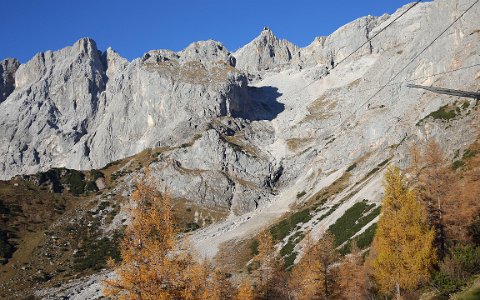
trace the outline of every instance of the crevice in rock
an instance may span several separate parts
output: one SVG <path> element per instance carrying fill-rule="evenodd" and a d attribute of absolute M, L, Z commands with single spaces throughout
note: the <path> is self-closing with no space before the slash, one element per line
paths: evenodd
<path fill-rule="evenodd" d="M 0 62 L 0 103 L 7 99 L 10 94 L 15 90 L 15 74 L 18 69 L 20 65 L 19 61 L 14 58 L 8 58 Z"/>

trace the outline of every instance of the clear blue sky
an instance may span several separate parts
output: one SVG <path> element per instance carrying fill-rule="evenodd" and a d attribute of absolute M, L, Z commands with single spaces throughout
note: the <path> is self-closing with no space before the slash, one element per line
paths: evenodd
<path fill-rule="evenodd" d="M 380 15 L 386 12 L 390 13 L 413 0 L 334 0 L 330 1 L 308 0 L 232 0 L 172 0 L 168 1 L 156 0 L 0 0 L 1 17 L 0 38 L 0 60 L 7 57 L 16 57 L 22 62 L 28 61 L 35 53 L 48 50 L 56 50 L 72 44 L 81 37 L 92 37 L 101 51 L 110 46 L 129 60 L 142 56 L 147 51 L 153 49 L 164 49 L 181 50 L 193 41 L 204 40 L 211 38 L 222 42 L 232 52 L 247 43 L 258 35 L 264 26 L 269 26 L 278 37 L 287 39 L 300 46 L 307 46 L 316 36 L 329 34 L 339 27 L 359 17 L 367 15 Z"/>

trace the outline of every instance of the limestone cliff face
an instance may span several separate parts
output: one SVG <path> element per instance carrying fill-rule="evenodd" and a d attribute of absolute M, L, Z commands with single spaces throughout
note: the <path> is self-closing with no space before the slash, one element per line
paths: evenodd
<path fill-rule="evenodd" d="M 15 87 L 15 73 L 18 68 L 20 64 L 16 59 L 12 58 L 8 58 L 0 61 L 0 103 L 2 102 L 11 94 Z"/>
<path fill-rule="evenodd" d="M 2 179 L 13 175 L 43 170 L 55 166 L 62 166 L 79 169 L 98 168 L 110 162 L 139 152 L 148 147 L 171 145 L 184 142 L 213 118 L 231 114 L 231 106 L 240 107 L 235 101 L 242 101 L 230 96 L 238 90 L 246 87 L 246 78 L 231 66 L 235 61 L 220 44 L 211 41 L 193 44 L 182 52 L 151 51 L 142 58 L 129 62 L 110 49 L 103 54 L 97 49 L 94 40 L 82 39 L 70 47 L 54 52 L 40 53 L 27 63 L 20 66 L 15 75 L 15 89 L 3 105 L 0 127 L 2 139 L 0 169 Z"/>
<path fill-rule="evenodd" d="M 38 54 L 24 65 L 10 59 L 0 62 L 0 179 L 6 179 L 18 174 L 32 173 L 54 167 L 82 169 L 99 168 L 112 161 L 138 153 L 147 148 L 160 147 L 164 149 L 155 164 L 158 175 L 176 196 L 211 205 L 225 206 L 240 214 L 276 200 L 276 196 L 300 181 L 313 191 L 321 179 L 367 156 L 367 164 L 356 169 L 355 176 L 361 178 L 380 162 L 391 158 L 402 165 L 410 144 L 431 137 L 441 138 L 446 151 L 462 150 L 475 137 L 477 115 L 472 101 L 465 112 L 447 124 L 439 120 L 423 119 L 441 106 L 466 100 L 407 88 L 406 80 L 420 84 L 478 91 L 479 68 L 468 68 L 450 75 L 443 72 L 480 63 L 479 54 L 480 8 L 476 6 L 423 53 L 416 57 L 425 47 L 471 4 L 468 0 L 438 0 L 433 2 L 419 4 L 386 30 L 379 33 L 411 5 L 404 6 L 392 15 L 360 18 L 342 27 L 327 37 L 318 37 L 307 47 L 301 48 L 277 37 L 267 27 L 250 43 L 231 54 L 221 43 L 212 40 L 193 43 L 182 51 L 153 50 L 130 62 L 111 49 L 100 52 L 92 39 L 82 39 L 70 47 Z M 378 33 L 375 38 L 346 60 L 347 56 Z"/>

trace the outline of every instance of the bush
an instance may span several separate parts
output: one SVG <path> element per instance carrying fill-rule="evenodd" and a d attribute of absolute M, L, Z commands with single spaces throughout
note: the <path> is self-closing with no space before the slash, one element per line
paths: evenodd
<path fill-rule="evenodd" d="M 84 190 L 87 192 L 98 192 L 99 190 L 95 182 L 94 181 L 90 181 L 86 183 Z"/>
<path fill-rule="evenodd" d="M 346 171 L 349 172 L 355 169 L 357 165 L 355 162 L 354 164 L 350 165 L 347 169 Z"/>
<path fill-rule="evenodd" d="M 104 172 L 99 171 L 95 169 L 93 169 L 92 171 L 91 169 L 91 174 L 93 178 L 93 180 L 97 180 L 99 178 L 103 178 L 105 177 L 103 173 Z"/>
<path fill-rule="evenodd" d="M 259 243 L 258 239 L 254 239 L 250 245 L 249 247 L 250 249 L 251 255 L 254 256 L 258 255 L 259 251 L 259 249 L 258 251 Z"/>
<path fill-rule="evenodd" d="M 463 168 L 465 166 L 465 162 L 462 160 L 457 160 L 453 162 L 452 167 L 453 170 L 458 170 L 456 169 Z"/>
<path fill-rule="evenodd" d="M 450 250 L 450 252 L 439 265 L 440 270 L 434 273 L 432 277 L 432 281 L 435 287 L 440 291 L 442 295 L 446 296 L 461 289 L 468 281 L 472 275 L 480 272 L 480 248 L 471 246 L 457 246 Z"/>
<path fill-rule="evenodd" d="M 200 228 L 200 225 L 198 223 L 194 222 L 190 222 L 187 225 L 187 227 L 186 231 L 189 232 L 194 231 Z"/>
<path fill-rule="evenodd" d="M 88 241 L 84 247 L 74 255 L 74 267 L 75 271 L 79 272 L 91 269 L 95 271 L 98 271 L 106 267 L 106 262 L 109 257 L 115 260 L 120 260 L 120 253 L 119 244 L 121 239 L 121 235 L 117 233 L 110 239 L 105 237 L 99 240 Z"/>
<path fill-rule="evenodd" d="M 8 260 L 12 255 L 15 249 L 13 245 L 8 241 L 8 237 L 6 233 L 2 230 L 0 228 L 0 263 L 6 263 Z"/>
<path fill-rule="evenodd" d="M 463 283 L 453 278 L 447 274 L 443 272 L 439 271 L 433 273 L 432 278 L 432 282 L 434 286 L 439 292 L 442 296 L 447 296 L 459 290 Z"/>
<path fill-rule="evenodd" d="M 362 233 L 355 237 L 355 240 L 358 248 L 362 250 L 367 248 L 370 247 L 370 246 L 373 241 L 377 226 L 376 222 L 375 224 L 373 224 L 369 227 Z M 351 250 L 352 241 L 350 241 L 344 245 L 339 251 L 340 254 L 344 256 L 348 254 L 352 251 Z"/>
<path fill-rule="evenodd" d="M 76 170 L 68 170 L 67 172 L 62 179 L 62 182 L 67 185 L 68 185 L 72 194 L 77 195 L 83 194 L 85 191 L 85 187 L 84 174 Z"/>
<path fill-rule="evenodd" d="M 478 215 L 475 219 L 473 223 L 470 225 L 468 230 L 470 235 L 471 239 L 475 246 L 480 246 L 480 215 Z"/>
<path fill-rule="evenodd" d="M 302 197 L 307 193 L 304 191 L 297 193 L 296 198 L 297 196 L 297 199 Z"/>

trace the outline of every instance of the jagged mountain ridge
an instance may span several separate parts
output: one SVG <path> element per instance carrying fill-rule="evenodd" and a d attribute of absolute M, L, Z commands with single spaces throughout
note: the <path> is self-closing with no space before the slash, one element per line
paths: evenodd
<path fill-rule="evenodd" d="M 432 33 L 441 31 L 453 17 L 467 7 L 468 1 L 438 1 L 420 4 L 344 63 L 337 66 L 340 61 L 409 7 L 405 6 L 391 16 L 365 17 L 349 23 L 327 37 L 319 37 L 309 46 L 300 48 L 285 40 L 280 40 L 267 28 L 253 41 L 232 54 L 220 43 L 213 41 L 198 42 L 177 53 L 166 50 L 151 50 L 141 58 L 129 62 L 110 48 L 101 53 L 92 39 L 81 39 L 72 46 L 58 51 L 41 53 L 25 64 L 2 71 L 2 78 L 8 78 L 1 92 L 9 96 L 1 103 L 0 118 L 0 176 L 5 179 L 18 174 L 33 173 L 55 167 L 82 169 L 99 168 L 112 161 L 136 154 L 147 148 L 156 147 L 169 148 L 161 156 L 157 165 L 159 174 L 172 189 L 175 196 L 195 200 L 198 190 L 202 190 L 200 202 L 237 208 L 237 213 L 247 212 L 272 200 L 276 191 L 289 185 L 314 161 L 320 177 L 351 163 L 368 152 L 377 153 L 377 160 L 386 158 L 383 150 L 403 140 L 405 135 L 415 134 L 419 137 L 443 134 L 438 125 L 428 129 L 432 134 L 411 126 L 451 99 L 424 94 L 422 104 L 402 100 L 406 98 L 419 99 L 419 92 L 400 86 L 391 86 L 364 108 L 362 104 L 370 95 L 363 90 L 373 90 L 385 82 L 432 38 Z M 427 76 L 426 84 L 435 78 L 428 76 L 458 65 L 467 65 L 479 60 L 475 55 L 476 22 L 462 22 L 453 27 L 453 32 L 434 50 L 429 51 L 398 79 Z M 475 85 L 474 69 L 460 73 L 456 83 L 472 89 Z M 466 136 L 454 139 L 448 147 L 465 142 Z M 338 136 L 339 124 L 345 124 L 342 135 Z M 348 148 L 352 143 L 357 147 L 353 152 Z M 16 80 L 12 91 L 12 78 Z"/>
<path fill-rule="evenodd" d="M 233 242 L 249 239 L 262 229 L 273 224 L 286 213 L 314 205 L 308 219 L 298 224 L 276 245 L 281 249 L 300 233 L 310 231 L 316 239 L 358 202 L 380 205 L 382 172 L 390 162 L 404 167 L 408 162 L 409 147 L 434 137 L 451 158 L 462 153 L 478 136 L 479 123 L 477 102 L 472 99 L 441 95 L 406 87 L 405 81 L 415 79 L 414 83 L 475 91 L 479 89 L 480 70 L 471 66 L 479 64 L 480 21 L 475 18 L 480 12 L 478 4 L 411 64 L 409 62 L 472 3 L 467 0 L 438 0 L 418 5 L 350 58 L 339 64 L 344 58 L 406 10 L 410 5 L 401 8 L 391 16 L 361 18 L 342 27 L 327 37 L 319 37 L 304 49 L 279 39 L 268 28 L 246 46 L 232 53 L 216 41 L 196 42 L 182 51 L 153 50 L 130 63 L 110 48 L 101 53 L 91 39 L 84 39 L 62 50 L 40 54 L 16 71 L 2 71 L 2 78 L 15 78 L 15 88 L 0 105 L 0 174 L 4 178 L 60 166 L 79 169 L 98 168 L 114 160 L 135 154 L 146 148 L 155 147 L 156 159 L 150 165 L 162 188 L 169 188 L 175 199 L 186 199 L 205 207 L 217 206 L 231 211 L 227 219 L 197 231 L 191 235 L 192 244 L 202 257 L 215 257 Z M 83 278 L 79 284 L 88 288 L 41 292 L 46 297 L 57 298 L 64 295 L 81 298 L 97 297 L 100 283 L 95 277 L 87 283 Z M 144 170 L 138 169 L 118 179 L 115 191 L 128 198 L 134 177 Z M 432 116 L 442 110 L 454 111 L 454 118 L 444 119 Z M 373 94 L 407 65 L 394 82 L 372 98 Z M 294 239 L 294 253 L 301 254 L 302 242 Z M 377 221 L 375 217 L 354 235 L 361 234 Z M 444 73 L 458 68 L 467 68 L 458 72 Z"/>

